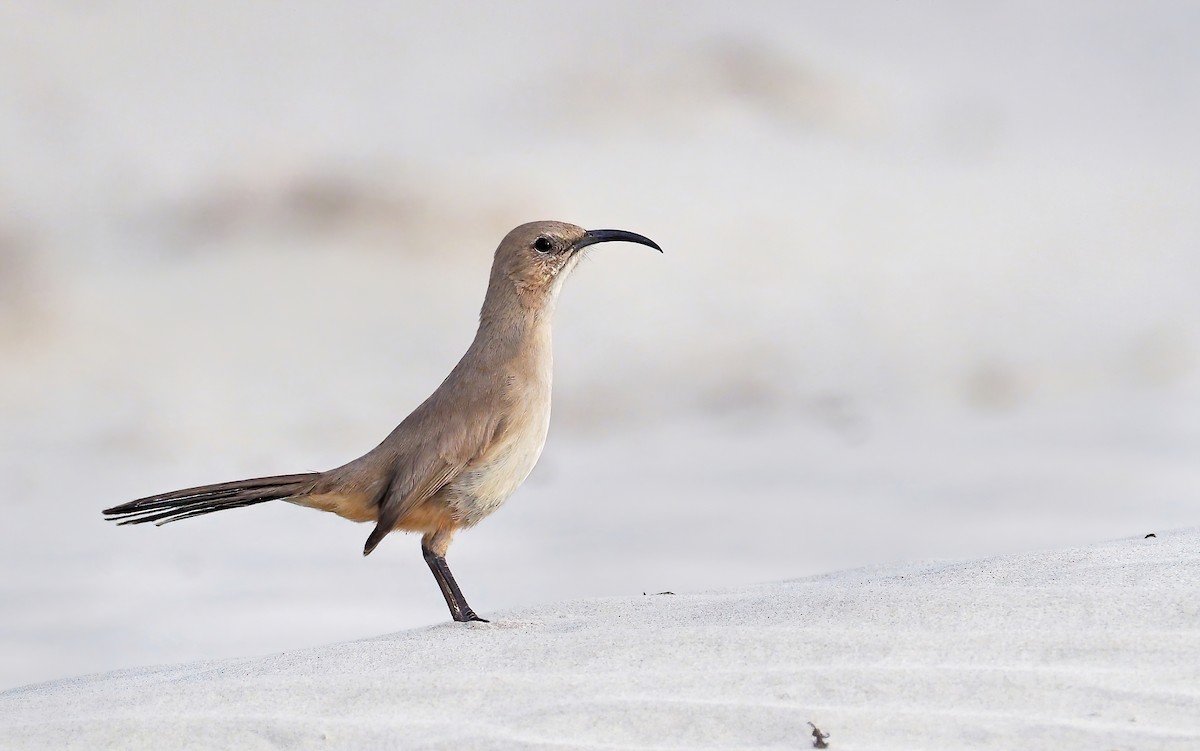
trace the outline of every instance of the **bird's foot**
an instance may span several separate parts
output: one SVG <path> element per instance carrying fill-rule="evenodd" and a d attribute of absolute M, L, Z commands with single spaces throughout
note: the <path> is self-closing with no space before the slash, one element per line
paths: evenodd
<path fill-rule="evenodd" d="M 489 621 L 480 617 L 471 610 L 468 610 L 463 613 L 454 614 L 454 620 L 458 622 L 473 622 L 471 621 L 489 623 Z"/>

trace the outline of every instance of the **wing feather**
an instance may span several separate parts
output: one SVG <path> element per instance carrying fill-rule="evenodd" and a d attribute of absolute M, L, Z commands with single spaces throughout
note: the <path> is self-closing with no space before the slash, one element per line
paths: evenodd
<path fill-rule="evenodd" d="M 487 454 L 495 440 L 501 420 L 496 408 L 496 400 L 485 398 L 482 402 L 493 409 L 438 409 L 442 404 L 423 405 L 428 410 L 420 410 L 399 426 L 383 445 L 396 451 L 390 458 L 394 469 L 391 485 L 381 499 L 377 524 L 364 545 L 364 555 L 368 555 L 404 517 L 440 491 L 478 458 Z M 447 416 L 438 420 L 439 412 Z"/>

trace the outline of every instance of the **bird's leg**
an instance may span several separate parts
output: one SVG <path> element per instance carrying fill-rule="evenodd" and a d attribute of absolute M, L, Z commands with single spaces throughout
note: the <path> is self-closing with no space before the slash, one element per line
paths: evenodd
<path fill-rule="evenodd" d="M 477 621 L 488 622 L 477 615 L 466 601 L 449 568 L 444 556 L 437 553 L 427 545 L 427 541 L 423 539 L 421 547 L 423 555 L 433 574 L 442 592 L 454 621 L 461 622 Z"/>

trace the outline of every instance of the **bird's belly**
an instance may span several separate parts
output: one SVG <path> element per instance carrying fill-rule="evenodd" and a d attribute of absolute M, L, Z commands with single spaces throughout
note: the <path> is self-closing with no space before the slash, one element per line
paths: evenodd
<path fill-rule="evenodd" d="M 473 526 L 495 510 L 524 482 L 536 464 L 544 447 L 549 421 L 548 409 L 545 415 L 534 420 L 523 430 L 519 429 L 510 431 L 511 438 L 501 442 L 486 456 L 466 468 L 452 484 L 449 499 L 454 516 L 463 527 Z"/>

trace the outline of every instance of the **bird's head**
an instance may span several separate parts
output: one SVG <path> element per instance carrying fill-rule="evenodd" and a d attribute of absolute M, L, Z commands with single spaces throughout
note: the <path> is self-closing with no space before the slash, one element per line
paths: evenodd
<path fill-rule="evenodd" d="M 523 304 L 530 307 L 541 307 L 554 301 L 565 279 L 581 258 L 583 249 L 599 243 L 619 241 L 637 243 L 662 251 L 655 242 L 639 234 L 622 230 L 603 229 L 589 230 L 567 223 L 552 221 L 539 221 L 521 225 L 509 232 L 497 248 L 492 268 L 491 283 L 492 288 L 511 286 Z"/>

